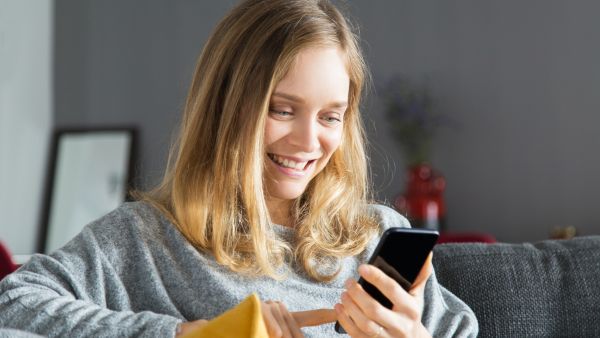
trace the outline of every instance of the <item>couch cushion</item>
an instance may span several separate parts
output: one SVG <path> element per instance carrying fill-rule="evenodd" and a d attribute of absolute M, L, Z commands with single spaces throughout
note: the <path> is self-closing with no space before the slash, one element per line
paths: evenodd
<path fill-rule="evenodd" d="M 435 248 L 433 262 L 439 282 L 467 303 L 473 310 L 478 318 L 480 327 L 480 337 L 600 337 L 600 236 L 591 236 L 564 240 L 550 240 L 536 243 L 512 244 L 500 243 L 496 244 L 456 243 L 439 245 Z"/>

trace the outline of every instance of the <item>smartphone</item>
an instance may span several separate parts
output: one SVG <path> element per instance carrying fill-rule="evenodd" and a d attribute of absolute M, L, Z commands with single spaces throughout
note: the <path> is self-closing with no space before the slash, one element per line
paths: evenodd
<path fill-rule="evenodd" d="M 386 230 L 383 234 L 368 263 L 377 267 L 397 282 L 402 287 L 406 290 L 410 290 L 425 261 L 435 245 L 439 236 L 438 232 L 433 230 L 408 228 L 393 227 Z M 368 293 L 381 304 L 387 308 L 392 308 L 393 304 L 374 286 L 363 279 L 359 278 L 358 282 L 364 289 Z M 343 327 L 336 322 L 335 329 L 338 333 L 345 333 Z"/>

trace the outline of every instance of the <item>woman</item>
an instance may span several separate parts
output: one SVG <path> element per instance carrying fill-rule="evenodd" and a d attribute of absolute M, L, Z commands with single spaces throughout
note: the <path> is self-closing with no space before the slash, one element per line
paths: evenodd
<path fill-rule="evenodd" d="M 52 336 L 175 336 L 191 331 L 230 308 L 255 291 L 263 302 L 264 321 L 271 336 L 296 337 L 303 335 L 315 337 L 339 336 L 332 327 L 336 319 L 352 337 L 472 336 L 478 331 L 475 317 L 466 305 L 437 284 L 429 262 L 415 287 L 407 293 L 375 267 L 363 265 L 372 251 L 383 228 L 408 225 L 405 219 L 387 207 L 368 205 L 367 168 L 359 104 L 366 69 L 355 38 L 343 16 L 326 0 L 251 0 L 240 3 L 216 26 L 199 59 L 184 112 L 180 134 L 163 182 L 138 202 L 128 203 L 90 225 L 70 243 L 50 256 L 37 256 L 1 284 L 0 317 L 1 325 Z M 356 283 L 357 272 L 391 299 L 395 306 L 390 310 L 383 308 Z"/>

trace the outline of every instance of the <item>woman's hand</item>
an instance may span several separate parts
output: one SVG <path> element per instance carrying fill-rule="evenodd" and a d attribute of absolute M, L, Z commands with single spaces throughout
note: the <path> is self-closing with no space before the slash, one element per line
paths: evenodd
<path fill-rule="evenodd" d="M 381 338 L 396 337 L 431 337 L 421 322 L 422 311 L 424 302 L 424 290 L 426 282 L 433 270 L 431 263 L 432 254 L 430 254 L 411 289 L 407 292 L 399 284 L 376 267 L 369 265 L 361 265 L 358 270 L 361 277 L 373 285 L 387 297 L 393 304 L 392 309 L 387 309 L 373 298 L 355 281 L 351 279 L 346 282 L 346 291 L 342 293 L 341 304 L 336 304 L 335 308 L 339 322 L 350 336 L 355 337 Z"/>
<path fill-rule="evenodd" d="M 270 338 L 293 338 L 304 337 L 300 329 L 301 327 L 322 325 L 323 324 L 336 321 L 336 315 L 334 311 L 329 309 L 322 309 L 297 312 L 289 312 L 284 304 L 278 301 L 267 301 L 262 303 L 262 309 L 263 319 L 267 328 L 268 333 Z"/>
<path fill-rule="evenodd" d="M 174 337 L 180 337 L 191 331 L 195 330 L 205 325 L 208 321 L 203 319 L 202 319 L 194 321 L 181 323 L 177 326 L 176 336 Z"/>
<path fill-rule="evenodd" d="M 299 328 L 310 326 L 315 326 L 336 321 L 336 315 L 334 311 L 330 309 L 320 309 L 307 311 L 293 312 L 289 312 L 284 304 L 278 301 L 261 302 L 261 311 L 269 337 L 276 338 L 295 338 L 304 337 Z M 203 319 L 179 324 L 176 337 L 180 337 L 189 332 L 197 329 L 205 325 L 208 321 Z"/>

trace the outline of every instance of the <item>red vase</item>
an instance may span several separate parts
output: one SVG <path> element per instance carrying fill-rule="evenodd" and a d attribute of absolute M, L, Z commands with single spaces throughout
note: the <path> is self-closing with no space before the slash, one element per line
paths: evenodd
<path fill-rule="evenodd" d="M 443 195 L 446 185 L 445 179 L 439 172 L 435 171 L 427 164 L 421 164 L 409 168 L 405 193 L 397 197 L 394 203 L 397 210 L 406 216 L 410 220 L 413 227 L 443 230 L 446 208 Z"/>

